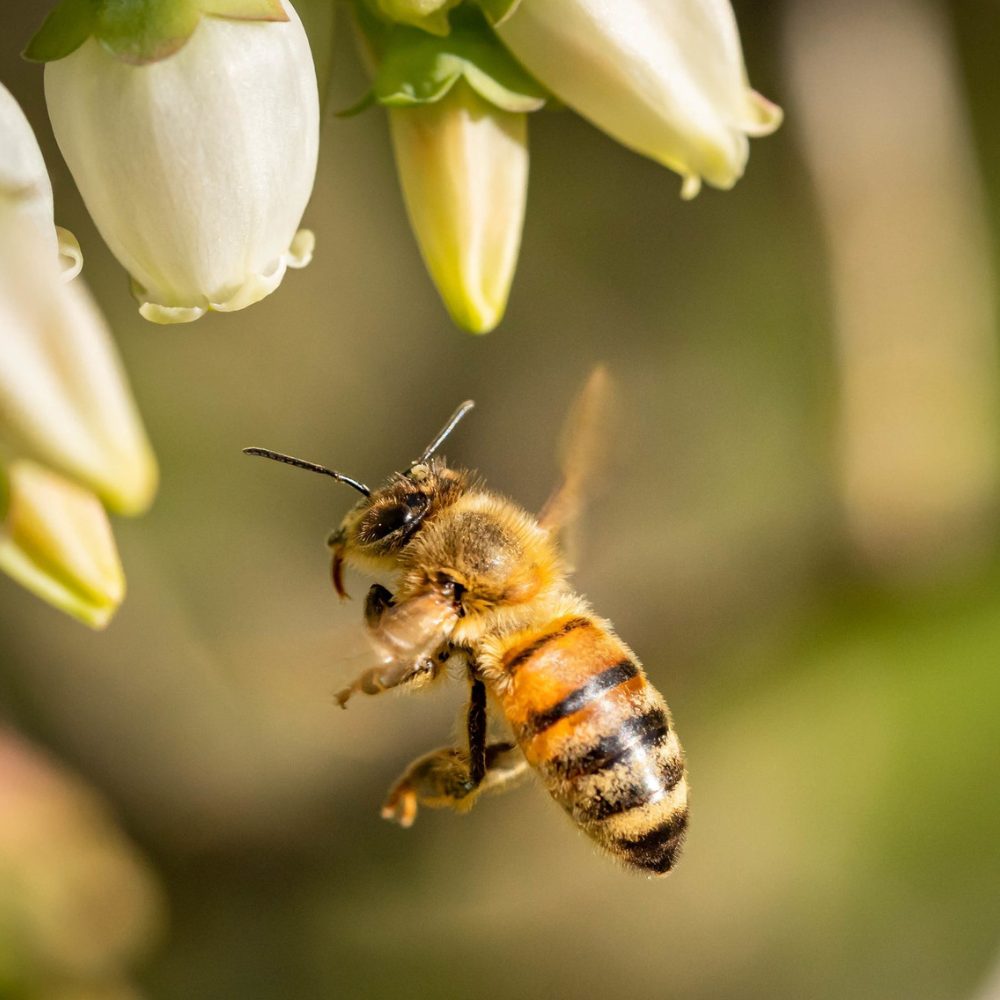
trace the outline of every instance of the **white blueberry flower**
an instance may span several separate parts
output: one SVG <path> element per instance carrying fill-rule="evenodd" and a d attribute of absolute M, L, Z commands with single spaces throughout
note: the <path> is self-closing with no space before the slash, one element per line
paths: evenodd
<path fill-rule="evenodd" d="M 68 55 L 45 64 L 46 100 L 56 139 L 99 231 L 130 277 L 143 317 L 161 323 L 193 321 L 209 310 L 228 311 L 244 308 L 272 292 L 281 282 L 287 267 L 304 267 L 312 256 L 313 233 L 297 229 L 314 183 L 318 148 L 319 114 L 316 78 L 306 34 L 291 4 L 284 0 L 285 21 L 238 20 L 204 15 L 190 37 L 168 57 L 138 65 L 117 57 L 92 36 Z"/>
<path fill-rule="evenodd" d="M 76 240 L 53 224 L 52 189 L 34 133 L 13 97 L 0 85 L 0 429 L 0 570 L 46 601 L 92 627 L 104 628 L 124 596 L 124 576 L 102 499 L 119 512 L 136 513 L 148 506 L 157 485 L 156 466 L 103 320 L 80 281 L 70 282 L 83 263 Z"/>
<path fill-rule="evenodd" d="M 523 0 L 515 4 L 504 4 L 494 26 L 505 44 L 530 72 L 557 97 L 621 143 L 677 171 L 684 179 L 682 195 L 693 198 L 703 179 L 716 187 L 729 188 L 742 176 L 748 155 L 748 136 L 767 135 L 780 125 L 782 111 L 749 87 L 735 19 L 728 0 L 543 0 Z"/>

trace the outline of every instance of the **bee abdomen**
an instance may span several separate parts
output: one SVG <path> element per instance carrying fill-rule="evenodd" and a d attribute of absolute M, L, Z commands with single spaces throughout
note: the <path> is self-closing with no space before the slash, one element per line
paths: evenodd
<path fill-rule="evenodd" d="M 646 680 L 640 666 L 618 639 L 590 618 L 569 618 L 516 645 L 505 657 L 510 685 L 502 701 L 526 757 L 538 770 L 552 795 L 590 836 L 625 863 L 648 873 L 663 874 L 672 869 L 681 848 L 687 823 L 687 789 L 684 756 L 662 697 Z"/>
<path fill-rule="evenodd" d="M 688 812 L 686 804 L 670 815 L 658 821 L 646 833 L 630 838 L 620 838 L 612 842 L 611 849 L 627 863 L 635 867 L 646 870 L 658 875 L 667 874 L 673 867 L 683 844 L 688 822 Z"/>
<path fill-rule="evenodd" d="M 551 779 L 550 790 L 585 831 L 626 864 L 654 874 L 669 873 L 679 855 L 687 825 L 687 788 L 684 755 L 676 736 L 671 730 L 665 708 L 655 707 L 619 722 L 616 731 L 600 737 L 586 748 L 574 748 L 548 762 L 543 771 Z M 653 701 L 660 701 L 658 694 L 647 684 L 645 693 Z"/>

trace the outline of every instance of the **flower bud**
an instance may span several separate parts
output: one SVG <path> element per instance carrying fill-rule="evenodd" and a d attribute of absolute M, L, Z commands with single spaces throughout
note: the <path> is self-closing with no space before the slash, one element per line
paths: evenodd
<path fill-rule="evenodd" d="M 6 495 L 0 509 L 0 568 L 32 593 L 95 629 L 105 627 L 124 596 L 125 580 L 106 512 L 95 494 L 29 460 L 16 460 L 4 469 Z"/>
<path fill-rule="evenodd" d="M 762 136 L 774 131 L 781 122 L 781 110 L 749 88 L 735 20 L 728 0 L 614 0 L 522 0 L 494 25 L 503 41 L 530 72 L 564 102 L 621 143 L 679 172 L 684 178 L 682 196 L 694 197 L 702 179 L 715 186 L 729 189 L 742 174 L 748 155 L 748 136 Z"/>
<path fill-rule="evenodd" d="M 503 316 L 516 265 L 524 217 L 528 172 L 527 126 L 525 113 L 505 111 L 483 99 L 464 81 L 457 82 L 441 101 L 388 109 L 397 166 L 411 224 L 427 267 L 455 323 L 473 332 L 482 334 L 493 329 Z"/>
<path fill-rule="evenodd" d="M 317 161 L 319 117 L 316 79 L 306 34 L 294 10 L 286 0 L 287 21 L 253 21 L 204 16 L 184 45 L 167 57 L 145 65 L 132 65 L 115 57 L 92 36 L 72 53 L 45 65 L 45 92 L 54 133 L 88 209 L 107 244 L 130 275 L 143 317 L 161 323 L 193 321 L 210 309 L 228 311 L 244 308 L 275 290 L 288 267 L 303 267 L 312 259 L 313 235 L 297 228 L 312 189 Z"/>
<path fill-rule="evenodd" d="M 0 83 L 0 197 L 23 213 L 35 223 L 52 256 L 60 255 L 64 276 L 68 280 L 76 275 L 82 267 L 82 255 L 75 237 L 69 232 L 54 225 L 52 187 L 39 146 L 29 123 L 15 99 L 4 86 Z"/>
<path fill-rule="evenodd" d="M 3 348 L 0 352 L 0 447 L 17 456 L 30 457 L 85 485 L 118 513 L 139 513 L 150 504 L 157 482 L 156 465 L 108 331 L 99 312 L 80 280 L 64 283 L 41 228 L 11 205 L 0 201 L 0 327 L 3 331 Z"/>
<path fill-rule="evenodd" d="M 97 792 L 6 726 L 0 726 L 0 982 L 3 996 L 52 1000 L 122 1000 L 139 998 L 124 982 L 130 966 L 146 953 L 163 931 L 164 898 L 150 866 L 124 834 Z"/>

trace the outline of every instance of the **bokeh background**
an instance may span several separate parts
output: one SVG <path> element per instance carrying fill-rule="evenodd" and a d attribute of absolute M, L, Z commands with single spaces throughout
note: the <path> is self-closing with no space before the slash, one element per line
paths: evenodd
<path fill-rule="evenodd" d="M 316 260 L 256 307 L 183 327 L 157 328 L 139 319 L 123 274 L 94 230 L 48 130 L 39 69 L 17 54 L 50 5 L 36 0 L 4 9 L 0 73 L 35 125 L 54 181 L 57 221 L 77 234 L 86 255 L 85 276 L 111 321 L 162 467 L 162 489 L 149 516 L 116 525 L 130 594 L 108 631 L 94 635 L 0 578 L 0 992 L 4 997 L 305 999 L 346 997 L 989 998 L 1000 996 L 1000 577 L 996 528 L 1000 442 L 995 243 L 1000 226 L 999 12 L 993 0 L 800 0 L 736 2 L 752 83 L 787 110 L 783 129 L 753 145 L 748 173 L 733 191 L 680 202 L 678 177 L 628 152 L 567 111 L 533 116 L 530 203 L 519 270 L 505 323 L 480 340 L 451 329 L 408 233 L 382 113 L 335 119 L 366 87 L 346 29 L 336 32 L 318 181 L 305 221 L 317 234 Z M 577 583 L 637 651 L 670 703 L 690 760 L 693 827 L 682 864 L 666 882 L 631 877 L 597 854 L 535 783 L 481 802 L 468 816 L 424 812 L 409 832 L 378 819 L 382 793 L 410 758 L 447 740 L 462 700 L 461 685 L 335 709 L 331 693 L 365 663 L 359 600 L 339 606 L 328 583 L 325 537 L 353 499 L 334 483 L 241 456 L 241 446 L 265 445 L 333 465 L 369 482 L 410 460 L 461 398 L 478 402 L 446 451 L 531 509 L 542 503 L 556 475 L 556 438 L 573 396 L 595 363 L 606 362 L 617 386 L 612 454 L 583 528 Z"/>

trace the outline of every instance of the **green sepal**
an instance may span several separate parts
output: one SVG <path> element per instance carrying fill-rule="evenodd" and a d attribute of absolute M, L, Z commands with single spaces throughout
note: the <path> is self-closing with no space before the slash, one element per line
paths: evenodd
<path fill-rule="evenodd" d="M 133 64 L 144 64 L 158 61 L 175 53 L 186 43 L 204 16 L 261 21 L 288 21 L 280 0 L 63 0 L 46 20 L 25 51 L 26 58 L 44 62 L 60 59 L 70 54 L 92 35 L 110 52 L 122 61 Z"/>
<path fill-rule="evenodd" d="M 91 35 L 95 33 L 100 12 L 101 0 L 65 0 L 49 13 L 39 30 L 29 42 L 23 53 L 26 59 L 39 62 L 55 61 L 72 53 Z"/>
<path fill-rule="evenodd" d="M 105 0 L 95 33 L 101 44 L 121 61 L 132 64 L 143 64 L 158 61 L 176 52 L 185 44 L 200 22 L 201 12 L 196 0 Z"/>
<path fill-rule="evenodd" d="M 375 98 L 381 105 L 403 107 L 438 101 L 445 96 L 459 79 L 464 79 L 483 99 L 504 110 L 512 112 L 535 112 L 545 104 L 549 94 L 512 58 L 481 17 L 473 19 L 462 18 L 446 37 L 438 37 L 419 30 L 400 25 L 391 30 L 383 45 L 373 88 Z"/>
<path fill-rule="evenodd" d="M 422 13 L 419 8 L 423 5 L 417 0 L 367 0 L 369 7 L 380 17 L 388 22 L 408 25 L 437 36 L 446 36 L 450 31 L 449 12 L 463 0 L 436 0 L 424 5 L 427 9 Z"/>
<path fill-rule="evenodd" d="M 498 26 L 508 19 L 515 11 L 520 4 L 522 0 L 478 0 L 479 5 L 492 26 Z"/>
<path fill-rule="evenodd" d="M 281 4 L 280 0 L 201 0 L 199 5 L 203 14 L 231 19 L 258 21 L 288 21 L 288 17 Z"/>
<path fill-rule="evenodd" d="M 335 112 L 335 117 L 345 119 L 354 117 L 360 114 L 377 102 L 374 93 L 370 88 L 360 99 L 353 104 L 339 111 Z"/>

